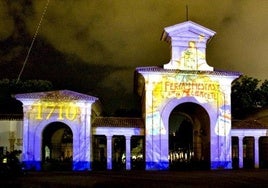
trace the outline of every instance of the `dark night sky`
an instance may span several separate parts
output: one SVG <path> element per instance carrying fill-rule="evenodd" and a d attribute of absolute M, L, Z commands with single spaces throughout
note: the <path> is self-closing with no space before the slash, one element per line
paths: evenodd
<path fill-rule="evenodd" d="M 21 79 L 49 79 L 59 88 L 69 89 L 99 97 L 109 112 L 113 108 L 131 108 L 133 104 L 133 75 L 136 66 L 161 66 L 170 60 L 170 50 L 168 44 L 159 40 L 164 27 L 170 26 L 186 20 L 185 8 L 188 4 L 189 12 L 189 19 L 212 30 L 218 32 L 207 47 L 207 60 L 208 64 L 218 69 L 237 71 L 262 80 L 267 79 L 268 61 L 268 39 L 267 35 L 268 25 L 268 0 L 263 0 L 135 0 L 50 0 L 35 42 Z M 47 0 L 0 0 L 0 78 L 6 77 L 13 78 L 17 77 L 47 2 Z"/>

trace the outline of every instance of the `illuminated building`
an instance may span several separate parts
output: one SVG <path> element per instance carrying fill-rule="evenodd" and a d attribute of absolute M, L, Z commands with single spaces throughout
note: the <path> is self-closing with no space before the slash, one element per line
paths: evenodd
<path fill-rule="evenodd" d="M 242 128 L 232 129 L 231 112 L 231 83 L 242 74 L 237 72 L 221 71 L 209 66 L 206 61 L 206 45 L 216 33 L 193 22 L 187 21 L 164 29 L 161 40 L 168 42 L 171 47 L 171 60 L 162 67 L 137 67 L 135 73 L 135 89 L 141 100 L 142 118 L 101 117 L 101 106 L 98 98 L 91 96 L 67 90 L 20 94 L 15 95 L 16 99 L 23 103 L 23 121 L 11 119 L 2 123 L 6 130 L 2 131 L 5 141 L 3 146 L 9 146 L 9 150 L 22 149 L 22 160 L 29 169 L 39 170 L 49 168 L 48 164 L 58 161 L 71 166 L 70 168 L 76 171 L 85 170 L 91 170 L 95 168 L 108 169 L 129 169 L 141 168 L 147 170 L 163 170 L 172 168 L 189 167 L 197 168 L 202 167 L 209 169 L 232 169 L 234 156 L 238 159 L 239 168 L 243 168 L 243 144 L 240 140 L 246 136 L 251 138 L 246 140 L 250 147 L 255 142 L 255 167 L 258 167 L 258 142 L 256 138 L 266 135 L 266 129 L 256 129 L 252 132 Z M 3 133 L 9 132 L 9 137 Z M 232 148 L 232 135 L 234 144 Z"/>

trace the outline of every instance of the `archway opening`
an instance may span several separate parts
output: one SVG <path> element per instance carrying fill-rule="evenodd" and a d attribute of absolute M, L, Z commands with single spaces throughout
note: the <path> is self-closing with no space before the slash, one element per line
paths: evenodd
<path fill-rule="evenodd" d="M 115 170 L 122 170 L 126 169 L 126 160 L 125 156 L 126 148 L 126 143 L 125 138 L 126 137 L 117 135 L 112 137 L 112 169 Z"/>
<path fill-rule="evenodd" d="M 231 138 L 232 146 L 232 165 L 233 169 L 238 169 L 239 167 L 239 138 L 236 136 L 235 136 Z"/>
<path fill-rule="evenodd" d="M 145 140 L 144 136 L 132 136 L 131 141 L 131 169 L 136 170 L 144 170 L 145 168 L 145 150 L 145 146 L 144 144 Z"/>
<path fill-rule="evenodd" d="M 254 137 L 249 136 L 245 136 L 247 137 L 244 137 L 243 142 L 243 167 L 247 169 L 253 169 L 254 167 L 254 156 L 255 158 L 254 153 Z"/>
<path fill-rule="evenodd" d="M 262 136 L 261 138 L 260 136 L 259 143 L 259 158 L 260 168 L 263 168 L 268 169 L 268 137 L 266 136 Z M 257 149 L 256 147 L 255 150 Z"/>
<path fill-rule="evenodd" d="M 43 130 L 42 137 L 42 164 L 43 170 L 68 171 L 73 169 L 72 168 L 73 144 L 73 135 L 72 131 L 68 125 L 64 124 L 65 123 L 55 122 L 50 124 Z"/>
<path fill-rule="evenodd" d="M 92 166 L 93 170 L 106 170 L 107 168 L 107 139 L 105 135 L 94 135 L 93 138 L 93 164 Z"/>
<path fill-rule="evenodd" d="M 169 120 L 169 159 L 170 169 L 176 170 L 195 169 L 210 169 L 210 121 L 209 116 L 205 109 L 201 106 L 195 103 L 188 102 L 179 105 L 173 109 L 170 115 Z"/>

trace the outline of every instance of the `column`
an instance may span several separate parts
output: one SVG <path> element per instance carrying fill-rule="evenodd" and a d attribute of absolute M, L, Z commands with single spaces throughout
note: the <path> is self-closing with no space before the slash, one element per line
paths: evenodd
<path fill-rule="evenodd" d="M 238 137 L 239 141 L 239 146 L 238 144 L 239 150 L 239 168 L 243 168 L 243 136 L 240 136 Z"/>
<path fill-rule="evenodd" d="M 126 142 L 126 170 L 131 170 L 131 136 L 125 136 Z"/>
<path fill-rule="evenodd" d="M 259 136 L 254 136 L 254 153 L 255 151 L 254 156 L 254 161 L 255 159 L 254 163 L 254 167 L 256 168 L 259 168 Z"/>
<path fill-rule="evenodd" d="M 107 169 L 110 170 L 112 169 L 112 136 L 106 136 L 107 140 Z"/>

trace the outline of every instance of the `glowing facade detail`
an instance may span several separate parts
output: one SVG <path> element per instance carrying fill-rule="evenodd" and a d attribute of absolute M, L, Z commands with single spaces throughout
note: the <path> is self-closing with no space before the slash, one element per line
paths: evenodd
<path fill-rule="evenodd" d="M 76 119 L 78 114 L 79 114 L 79 107 L 71 102 L 39 102 L 39 103 L 32 105 L 33 110 L 37 112 L 35 112 L 36 116 L 35 119 L 37 120 L 41 120 L 45 119 L 47 120 L 51 118 L 53 114 L 57 114 L 58 116 L 57 120 L 62 120 L 67 119 L 72 121 Z"/>
<path fill-rule="evenodd" d="M 42 158 L 42 132 L 50 123 L 57 122 L 63 123 L 69 126 L 73 134 L 73 154 L 72 158 L 73 162 L 73 170 L 90 170 L 91 168 L 92 157 L 91 150 L 91 119 L 94 114 L 94 110 L 98 105 L 98 98 L 66 90 L 59 91 L 56 91 L 26 94 L 19 94 L 14 97 L 22 102 L 24 111 L 23 132 L 23 149 L 22 160 L 28 169 L 41 170 Z"/>
<path fill-rule="evenodd" d="M 144 79 L 146 96 L 145 110 L 146 134 L 146 159 L 151 161 L 147 161 L 147 169 L 168 168 L 168 139 L 169 127 L 168 119 L 172 110 L 177 106 L 184 103 L 185 101 L 195 103 L 200 105 L 209 113 L 210 120 L 211 160 L 211 168 L 231 168 L 231 152 L 230 131 L 231 127 L 230 100 L 230 93 L 231 83 L 235 77 L 233 76 L 224 79 L 219 76 L 215 75 L 184 73 L 177 73 L 171 72 L 167 73 L 161 72 L 161 68 L 158 72 L 152 72 L 138 71 L 143 75 Z M 169 107 L 169 103 L 177 103 L 175 106 Z M 166 111 L 167 108 L 171 108 L 169 112 Z M 157 166 L 161 163 L 161 167 Z"/>
<path fill-rule="evenodd" d="M 138 88 L 143 91 L 138 91 L 144 99 L 143 115 L 145 118 L 146 142 L 146 169 L 167 169 L 169 166 L 169 142 L 169 118 L 173 109 L 182 104 L 187 103 L 195 103 L 201 106 L 209 114 L 209 125 L 206 125 L 210 141 L 210 157 L 206 157 L 209 160 L 211 169 L 225 168 L 232 168 L 231 149 L 231 137 L 230 133 L 231 127 L 231 102 L 230 97 L 232 81 L 237 78 L 239 74 L 226 73 L 222 77 L 220 72 L 214 71 L 206 62 L 206 55 L 205 51 L 207 41 L 216 33 L 193 22 L 190 21 L 165 28 L 162 36 L 162 40 L 167 41 L 171 46 L 171 59 L 169 63 L 164 65 L 164 69 L 155 67 L 141 67 L 136 69 L 141 76 Z M 193 139 L 198 141 L 198 138 Z"/>
<path fill-rule="evenodd" d="M 101 112 L 98 98 L 66 90 L 24 94 L 19 94 L 14 97 L 22 102 L 24 115 L 23 124 L 23 152 L 22 161 L 31 169 L 41 170 L 43 156 L 49 155 L 49 149 L 42 151 L 42 133 L 47 126 L 55 122 L 63 123 L 69 127 L 73 137 L 72 149 L 73 170 L 92 170 L 94 150 L 102 151 L 96 154 L 105 158 L 106 169 L 113 169 L 113 136 L 124 137 L 125 152 L 123 156 L 125 161 L 125 166 L 127 170 L 131 169 L 131 158 L 135 152 L 131 151 L 131 136 L 145 136 L 145 141 L 141 140 L 144 152 L 136 152 L 135 157 L 145 155 L 145 165 L 147 170 L 162 170 L 169 169 L 171 160 L 179 158 L 192 158 L 200 161 L 204 160 L 209 163 L 209 168 L 214 169 L 224 168 L 228 169 L 232 168 L 231 147 L 231 133 L 240 135 L 240 132 L 231 132 L 231 84 L 241 73 L 218 71 L 214 71 L 213 67 L 209 66 L 206 61 L 206 43 L 216 33 L 195 23 L 188 21 L 165 29 L 161 39 L 171 44 L 172 53 L 170 62 L 161 67 L 136 67 L 135 78 L 137 92 L 142 99 L 142 126 L 135 125 L 123 127 L 111 126 L 93 126 L 93 120 L 97 119 Z M 171 118 L 175 116 L 173 112 L 184 114 L 191 123 L 193 148 L 189 148 L 188 152 L 181 151 L 179 157 L 175 151 L 170 155 L 169 147 Z M 93 148 L 93 136 L 104 136 L 106 143 L 97 148 Z"/>
<path fill-rule="evenodd" d="M 182 23 L 165 28 L 162 36 L 162 40 L 167 41 L 171 46 L 172 51 L 171 52 L 171 59 L 169 63 L 164 65 L 165 70 L 166 69 L 192 70 L 202 70 L 213 71 L 213 67 L 209 66 L 206 61 L 206 44 L 211 37 L 215 34 L 215 32 L 193 22 L 188 21 Z"/>

